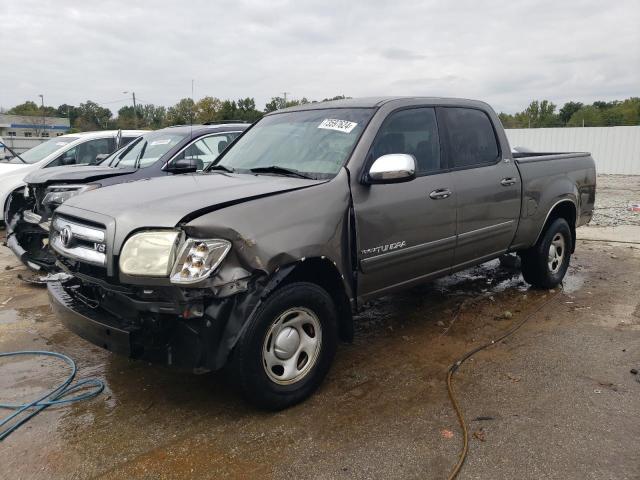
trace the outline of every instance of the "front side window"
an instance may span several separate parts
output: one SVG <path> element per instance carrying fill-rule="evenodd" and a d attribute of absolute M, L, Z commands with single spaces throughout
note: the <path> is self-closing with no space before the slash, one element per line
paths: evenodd
<path fill-rule="evenodd" d="M 499 150 L 496 136 L 489 117 L 483 112 L 479 110 L 466 108 L 443 108 L 444 115 L 447 126 L 447 138 L 452 162 L 454 167 L 466 167 L 485 164 L 494 163 L 498 160 Z"/>
<path fill-rule="evenodd" d="M 96 157 L 98 155 L 111 153 L 114 147 L 114 138 L 102 138 L 88 141 L 76 146 L 77 152 L 76 164 L 90 164 L 95 163 Z"/>
<path fill-rule="evenodd" d="M 216 164 L 244 173 L 274 167 L 281 169 L 294 170 L 313 178 L 333 178 L 347 160 L 361 134 L 375 110 L 367 108 L 344 109 L 318 109 L 283 113 L 266 116 L 245 133 L 224 155 Z"/>
<path fill-rule="evenodd" d="M 227 132 L 219 134 L 213 135 L 202 138 L 190 145 L 178 155 L 173 160 L 186 159 L 193 159 L 197 164 L 197 170 L 200 171 L 204 169 L 217 159 L 220 154 L 226 149 L 231 142 L 240 135 L 240 132 Z"/>
<path fill-rule="evenodd" d="M 408 154 L 414 156 L 416 163 L 416 174 L 435 172 L 445 167 L 441 163 L 440 146 L 436 116 L 434 108 L 415 108 L 395 112 L 389 115 L 378 134 L 372 147 L 373 159 L 388 154 Z"/>
<path fill-rule="evenodd" d="M 145 135 L 131 142 L 111 165 L 118 167 L 129 167 L 144 168 L 152 165 L 157 161 L 172 148 L 183 140 L 188 135 L 174 132 L 156 131 Z"/>

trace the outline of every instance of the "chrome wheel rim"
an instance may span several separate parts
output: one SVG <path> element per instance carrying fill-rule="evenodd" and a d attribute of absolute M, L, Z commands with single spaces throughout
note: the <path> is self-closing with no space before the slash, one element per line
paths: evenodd
<path fill-rule="evenodd" d="M 564 237 L 561 233 L 557 233 L 553 238 L 549 248 L 548 257 L 548 266 L 549 270 L 552 274 L 556 274 L 560 269 L 562 265 L 565 254 L 565 241 Z"/>
<path fill-rule="evenodd" d="M 322 339 L 321 324 L 316 314 L 310 310 L 302 307 L 295 307 L 286 311 L 276 318 L 267 332 L 263 344 L 262 357 L 264 369 L 270 380 L 281 385 L 288 385 L 299 381 L 309 374 L 316 363 L 319 355 Z"/>

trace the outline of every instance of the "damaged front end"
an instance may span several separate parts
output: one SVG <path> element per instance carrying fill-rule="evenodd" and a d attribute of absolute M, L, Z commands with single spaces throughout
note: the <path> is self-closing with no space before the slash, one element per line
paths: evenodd
<path fill-rule="evenodd" d="M 53 213 L 62 202 L 71 197 L 92 188 L 91 186 L 83 185 L 56 185 L 47 187 L 43 185 L 27 185 L 22 189 L 14 191 L 7 200 L 5 215 L 6 223 L 6 239 L 5 244 L 27 267 L 36 272 L 48 274 L 58 272 L 55 257 L 49 247 L 49 232 Z"/>
<path fill-rule="evenodd" d="M 255 276 L 235 288 L 235 293 L 226 297 L 216 297 L 210 289 L 184 289 L 177 287 L 124 287 L 96 281 L 80 275 L 68 281 L 49 283 L 48 288 L 52 306 L 57 315 L 70 330 L 89 341 L 110 351 L 137 359 L 199 371 L 216 370 L 224 365 L 241 327 L 258 306 L 261 297 L 271 291 L 287 273 L 283 270 L 279 276 L 269 279 L 265 276 Z"/>
<path fill-rule="evenodd" d="M 62 271 L 74 277 L 66 281 L 49 284 L 49 293 L 54 309 L 68 328 L 98 346 L 135 358 L 197 370 L 216 370 L 225 365 L 238 340 L 257 313 L 259 306 L 276 289 L 289 282 L 313 282 L 325 289 L 333 298 L 340 317 L 347 319 L 340 327 L 342 339 L 349 340 L 352 333 L 350 300 L 354 298 L 353 267 L 350 251 L 352 231 L 348 188 L 344 172 L 335 182 L 299 183 L 306 188 L 288 189 L 231 204 L 222 204 L 190 213 L 188 209 L 174 221 L 165 213 L 164 224 L 154 220 L 155 227 L 139 228 L 140 222 L 130 214 L 117 217 L 90 212 L 75 206 L 77 201 L 66 203 L 54 215 L 51 230 L 51 245 Z M 288 202 L 287 214 L 281 215 L 282 202 Z M 264 212 L 273 212 L 267 219 Z"/>
<path fill-rule="evenodd" d="M 6 236 L 5 245 L 28 267 L 32 270 L 40 272 L 51 272 L 56 270 L 55 263 L 55 258 L 48 248 L 48 241 L 51 211 L 43 205 L 42 201 L 45 195 L 44 189 L 35 189 L 28 187 L 14 191 L 8 198 L 4 215 L 6 226 Z"/>

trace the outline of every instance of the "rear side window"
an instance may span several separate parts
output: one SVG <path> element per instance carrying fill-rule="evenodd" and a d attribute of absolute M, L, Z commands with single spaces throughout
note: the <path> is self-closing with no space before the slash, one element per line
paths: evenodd
<path fill-rule="evenodd" d="M 443 108 L 447 129 L 447 137 L 451 159 L 454 167 L 466 167 L 497 162 L 499 150 L 495 134 L 489 117 L 483 111 L 465 108 Z"/>
<path fill-rule="evenodd" d="M 433 108 L 415 108 L 392 113 L 385 121 L 373 145 L 373 155 L 374 159 L 387 154 L 412 154 L 416 160 L 416 174 L 435 172 L 443 168 L 441 165 L 440 146 L 435 112 Z"/>

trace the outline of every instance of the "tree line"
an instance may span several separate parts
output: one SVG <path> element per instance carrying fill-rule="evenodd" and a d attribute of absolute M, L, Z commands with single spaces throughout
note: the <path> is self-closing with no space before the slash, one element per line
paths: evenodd
<path fill-rule="evenodd" d="M 556 105 L 548 100 L 532 101 L 527 108 L 520 112 L 513 114 L 500 113 L 499 116 L 505 128 L 530 128 L 553 127 L 586 127 L 609 126 L 640 125 L 640 97 L 632 97 L 627 99 L 607 102 L 603 101 L 598 101 L 588 104 L 572 101 L 566 102 L 558 111 Z"/>
<path fill-rule="evenodd" d="M 9 114 L 35 116 L 52 116 L 69 118 L 72 131 L 85 131 L 107 129 L 156 129 L 173 125 L 234 120 L 254 122 L 267 113 L 287 107 L 316 102 L 305 97 L 298 99 L 288 99 L 281 97 L 273 97 L 265 106 L 263 110 L 257 110 L 254 98 L 247 97 L 236 100 L 222 100 L 216 97 L 206 96 L 197 101 L 190 98 L 184 98 L 171 107 L 158 106 L 153 104 L 141 104 L 121 107 L 115 116 L 109 108 L 90 100 L 76 106 L 64 104 L 57 107 L 47 106 L 43 108 L 32 101 L 27 101 L 6 111 Z M 534 100 L 522 111 L 514 114 L 500 113 L 499 116 L 505 128 L 578 127 L 633 125 L 640 125 L 640 97 L 632 97 L 624 100 L 606 101 L 597 101 L 590 104 L 568 101 L 560 109 L 550 100 Z M 325 101 L 351 98 L 340 95 L 320 101 Z"/>
<path fill-rule="evenodd" d="M 183 125 L 222 121 L 236 120 L 246 122 L 254 122 L 267 113 L 287 107 L 316 102 L 305 97 L 298 99 L 286 99 L 282 97 L 273 97 L 265 106 L 264 110 L 257 110 L 254 98 L 247 97 L 236 100 L 222 100 L 216 97 L 206 96 L 197 101 L 190 98 L 184 98 L 169 108 L 152 104 L 138 104 L 134 109 L 133 105 L 120 107 L 116 115 L 108 108 L 96 102 L 89 100 L 76 106 L 64 104 L 57 107 L 49 106 L 38 106 L 34 101 L 27 101 L 2 113 L 31 116 L 35 118 L 50 117 L 63 117 L 69 119 L 72 132 L 111 129 L 156 129 L 173 125 Z M 330 98 L 326 98 L 320 101 L 338 100 L 348 98 L 340 95 Z"/>

